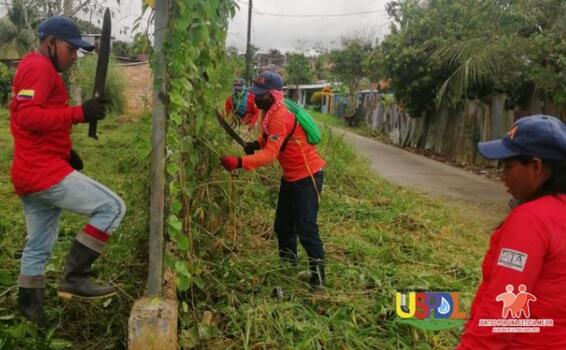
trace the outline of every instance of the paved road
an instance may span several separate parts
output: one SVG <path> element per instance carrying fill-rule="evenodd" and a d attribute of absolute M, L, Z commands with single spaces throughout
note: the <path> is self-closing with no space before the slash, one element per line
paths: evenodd
<path fill-rule="evenodd" d="M 473 204 L 483 205 L 500 210 L 505 210 L 509 197 L 503 184 L 455 167 L 370 139 L 366 138 L 344 130 L 335 128 L 334 133 L 343 134 L 345 139 L 358 151 L 370 160 L 373 168 L 386 179 L 399 185 L 412 187 L 430 194 L 443 196 Z"/>

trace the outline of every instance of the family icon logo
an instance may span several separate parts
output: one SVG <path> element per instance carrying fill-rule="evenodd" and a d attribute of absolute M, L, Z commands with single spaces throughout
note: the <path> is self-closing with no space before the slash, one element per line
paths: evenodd
<path fill-rule="evenodd" d="M 479 326 L 484 327 L 492 327 L 492 333 L 540 333 L 540 327 L 553 327 L 553 319 L 530 319 L 530 302 L 538 301 L 536 296 L 531 293 L 527 292 L 527 286 L 521 283 L 518 288 L 518 292 L 514 293 L 514 286 L 511 284 L 507 284 L 504 291 L 495 297 L 495 301 L 502 302 L 502 306 L 501 319 L 479 319 Z"/>
<path fill-rule="evenodd" d="M 398 291 L 396 294 L 396 313 L 400 318 L 399 322 L 409 324 L 418 328 L 432 330 L 449 329 L 461 325 L 467 316 L 465 312 L 460 311 L 459 292 L 430 291 Z"/>
<path fill-rule="evenodd" d="M 527 292 L 527 287 L 523 284 L 519 285 L 518 292 L 517 294 L 513 293 L 514 289 L 514 285 L 509 284 L 505 288 L 506 292 L 502 293 L 497 296 L 495 300 L 503 302 L 502 309 L 502 318 L 508 318 L 509 313 L 514 318 L 520 318 L 521 314 L 526 318 L 530 318 L 530 311 L 529 302 L 538 300 L 533 294 Z"/>

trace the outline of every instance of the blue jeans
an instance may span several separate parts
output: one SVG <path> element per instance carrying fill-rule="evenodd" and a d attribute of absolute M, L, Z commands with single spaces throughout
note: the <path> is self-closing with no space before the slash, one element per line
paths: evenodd
<path fill-rule="evenodd" d="M 60 216 L 63 209 L 90 217 L 89 224 L 101 231 L 109 235 L 118 227 L 125 214 L 126 207 L 122 199 L 106 187 L 77 171 L 73 171 L 60 182 L 46 190 L 26 195 L 21 198 L 25 213 L 27 232 L 27 241 L 22 254 L 20 274 L 27 276 L 39 276 L 44 275 L 45 266 L 50 256 L 54 244 L 58 237 Z"/>
<path fill-rule="evenodd" d="M 293 182 L 289 182 L 283 179 L 281 181 L 279 194 L 274 228 L 278 238 L 279 252 L 281 259 L 296 263 L 297 253 L 297 235 L 309 258 L 309 262 L 312 269 L 313 261 L 322 261 L 324 258 L 323 244 L 320 238 L 317 222 L 317 217 L 319 206 L 319 196 L 322 190 L 323 180 L 323 171 L 321 170 L 313 175 Z"/>

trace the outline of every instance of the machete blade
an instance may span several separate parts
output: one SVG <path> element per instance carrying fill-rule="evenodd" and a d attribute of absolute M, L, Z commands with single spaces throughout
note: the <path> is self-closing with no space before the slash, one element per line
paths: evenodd
<path fill-rule="evenodd" d="M 111 32 L 111 17 L 109 8 L 106 8 L 104 15 L 100 44 L 99 49 L 93 93 L 93 97 L 102 97 L 103 95 L 107 75 L 109 60 Z M 96 131 L 97 127 L 97 121 L 92 121 L 89 126 L 88 136 L 97 139 Z"/>
<path fill-rule="evenodd" d="M 245 149 L 246 142 L 235 132 L 225 120 L 223 116 L 220 111 L 216 110 L 216 118 L 219 123 L 223 129 L 227 132 L 229 136 L 233 139 Z"/>

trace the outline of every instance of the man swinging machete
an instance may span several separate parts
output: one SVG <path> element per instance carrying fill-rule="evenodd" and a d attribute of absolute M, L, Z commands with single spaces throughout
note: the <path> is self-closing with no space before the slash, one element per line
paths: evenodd
<path fill-rule="evenodd" d="M 21 259 L 20 273 L 17 284 L 19 288 L 18 305 L 22 314 L 40 328 L 44 328 L 47 322 L 43 306 L 45 282 L 45 267 L 58 236 L 61 213 L 65 210 L 88 217 L 88 222 L 79 230 L 71 245 L 66 261 L 64 272 L 58 288 L 58 296 L 67 299 L 76 297 L 90 299 L 101 298 L 116 294 L 113 286 L 95 284 L 91 279 L 91 266 L 104 250 L 107 242 L 125 215 L 126 207 L 122 199 L 106 187 L 80 172 L 83 166 L 82 161 L 77 153 L 73 151 L 70 135 L 71 129 L 77 123 L 91 123 L 104 119 L 107 101 L 99 94 L 78 106 L 68 106 L 69 96 L 60 73 L 70 68 L 77 61 L 77 49 L 92 51 L 94 46 L 83 40 L 76 24 L 69 18 L 57 16 L 44 20 L 39 26 L 39 49 L 25 56 L 18 67 L 13 82 L 13 96 L 10 106 L 10 124 L 14 145 L 11 179 L 16 193 L 20 196 L 26 219 L 27 236 Z M 109 40 L 110 15 L 107 9 L 103 28 L 108 34 L 103 40 Z M 101 92 L 104 84 L 97 81 L 97 87 Z"/>
<path fill-rule="evenodd" d="M 307 281 L 312 292 L 318 294 L 325 293 L 325 270 L 323 242 L 320 237 L 317 218 L 323 182 L 323 169 L 325 162 L 319 155 L 315 146 L 308 143 L 304 128 L 297 122 L 297 118 L 288 110 L 284 103 L 283 88 L 283 79 L 277 73 L 268 71 L 259 76 L 250 90 L 255 96 L 255 103 L 262 112 L 262 133 L 257 141 L 246 143 L 243 147 L 247 155 L 242 157 L 227 155 L 221 157 L 221 163 L 227 171 L 234 171 L 239 168 L 250 171 L 278 160 L 283 171 L 280 187 L 274 227 L 278 240 L 280 259 L 294 266 L 297 264 L 297 237 L 308 255 L 309 270 L 300 273 L 298 277 Z"/>

